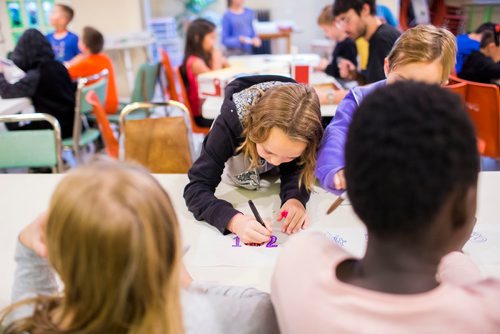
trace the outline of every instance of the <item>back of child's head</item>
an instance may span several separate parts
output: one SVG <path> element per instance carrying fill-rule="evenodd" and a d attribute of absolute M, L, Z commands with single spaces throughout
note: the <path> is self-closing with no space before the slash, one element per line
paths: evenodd
<path fill-rule="evenodd" d="M 28 71 L 39 67 L 41 63 L 54 60 L 54 52 L 49 42 L 41 32 L 33 28 L 29 28 L 21 36 L 18 41 L 11 56 L 12 61 L 21 69 L 24 71 Z"/>
<path fill-rule="evenodd" d="M 307 145 L 298 162 L 303 168 L 299 182 L 311 191 L 315 182 L 314 169 L 316 162 L 316 152 L 319 146 L 323 133 L 319 100 L 317 95 L 313 88 L 307 85 L 292 83 L 274 86 L 264 92 L 260 98 L 250 107 L 243 121 L 243 136 L 245 140 L 241 147 L 246 155 L 250 157 L 255 166 L 260 160 L 256 148 L 256 144 L 266 141 L 272 128 L 278 128 L 284 132 L 290 140 L 305 142 Z"/>
<path fill-rule="evenodd" d="M 335 20 L 335 18 L 333 14 L 333 6 L 331 5 L 326 5 L 321 12 L 317 19 L 317 24 L 321 26 L 324 25 L 331 25 Z"/>
<path fill-rule="evenodd" d="M 64 295 L 55 303 L 64 309 L 63 317 L 70 316 L 71 322 L 65 332 L 112 333 L 124 332 L 147 333 L 182 333 L 179 290 L 180 244 L 179 225 L 169 197 L 155 179 L 146 171 L 141 168 L 121 163 L 100 161 L 77 169 L 68 173 L 57 187 L 51 199 L 46 226 L 46 242 L 49 261 L 57 272 L 65 286 Z M 52 311 L 39 306 L 30 322 L 31 328 L 36 328 L 47 319 L 47 313 Z"/>
<path fill-rule="evenodd" d="M 211 55 L 207 51 L 203 49 L 203 41 L 206 35 L 216 30 L 215 24 L 208 20 L 199 18 L 192 21 L 189 25 L 186 33 L 186 37 L 184 57 L 184 63 L 186 62 L 188 57 L 192 55 L 202 58 L 209 67 L 211 60 Z"/>
<path fill-rule="evenodd" d="M 336 16 L 347 13 L 351 8 L 359 15 L 360 15 L 364 5 L 367 4 L 370 9 L 370 13 L 373 17 L 376 13 L 376 0 L 335 0 L 333 7 L 333 15 Z"/>
<path fill-rule="evenodd" d="M 349 129 L 345 152 L 346 162 L 345 173 L 348 194 L 354 210 L 367 227 L 369 234 L 381 239 L 397 241 L 421 240 L 446 202 L 453 197 L 453 225 L 459 227 L 467 223 L 465 199 L 468 190 L 476 186 L 479 167 L 479 161 L 474 130 L 460 98 L 452 92 L 438 86 L 408 81 L 402 81 L 383 87 L 366 97 L 355 114 Z"/>
<path fill-rule="evenodd" d="M 391 51 L 387 57 L 389 65 L 391 71 L 398 67 L 413 63 L 431 63 L 438 59 L 443 68 L 442 83 L 447 81 L 455 62 L 457 49 L 455 36 L 449 31 L 444 28 L 440 28 L 430 25 L 419 25 L 415 27 L 407 30 L 398 38 Z"/>
<path fill-rule="evenodd" d="M 101 32 L 100 32 L 96 29 L 92 27 L 87 26 L 83 28 L 82 40 L 83 44 L 87 47 L 92 54 L 97 54 L 101 52 L 103 48 L 104 44 L 104 38 Z"/>
<path fill-rule="evenodd" d="M 486 31 L 495 31 L 496 24 L 495 24 L 491 22 L 487 22 L 482 24 L 474 31 L 476 34 L 481 34 L 485 32 Z"/>
<path fill-rule="evenodd" d="M 72 20 L 74 16 L 74 10 L 69 6 L 65 4 L 58 3 L 54 5 L 61 11 L 61 12 L 64 16 L 67 22 L 66 22 L 67 24 L 72 21 Z"/>
<path fill-rule="evenodd" d="M 482 37 L 480 43 L 480 48 L 485 48 L 489 45 L 493 43 L 496 47 L 500 46 L 500 24 L 493 30 L 487 30 L 483 32 Z"/>

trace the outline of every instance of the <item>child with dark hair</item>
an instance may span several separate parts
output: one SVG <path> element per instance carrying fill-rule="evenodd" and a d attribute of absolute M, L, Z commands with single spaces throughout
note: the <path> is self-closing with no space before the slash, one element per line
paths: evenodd
<path fill-rule="evenodd" d="M 215 47 L 216 37 L 216 25 L 206 19 L 198 18 L 191 22 L 187 30 L 184 57 L 180 70 L 187 90 L 189 102 L 194 119 L 197 125 L 203 127 L 211 127 L 213 120 L 202 118 L 201 111 L 201 102 L 199 98 L 197 76 L 203 73 L 219 69 L 227 65 L 227 62 L 218 48 Z"/>
<path fill-rule="evenodd" d="M 87 77 L 98 73 L 105 69 L 108 69 L 108 77 L 106 101 L 101 101 L 104 105 L 107 114 L 114 114 L 117 112 L 118 104 L 118 96 L 114 72 L 114 67 L 111 59 L 105 54 L 102 51 L 104 44 L 104 36 L 97 30 L 88 26 L 83 28 L 82 38 L 79 42 L 79 47 L 82 53 L 66 64 L 71 77 L 75 80 L 81 77 Z"/>
<path fill-rule="evenodd" d="M 496 26 L 494 31 L 487 31 L 483 33 L 479 50 L 473 52 L 468 56 L 463 65 L 462 70 L 459 74 L 460 78 L 471 81 L 490 84 L 494 83 L 498 84 L 500 77 L 500 24 Z"/>
<path fill-rule="evenodd" d="M 78 36 L 68 30 L 68 25 L 72 20 L 74 16 L 74 11 L 70 6 L 63 4 L 56 4 L 50 16 L 50 24 L 55 30 L 54 32 L 50 33 L 46 36 L 54 51 L 56 59 L 61 62 L 68 61 L 80 53 L 78 46 Z"/>
<path fill-rule="evenodd" d="M 385 79 L 383 67 L 385 57 L 388 55 L 396 40 L 400 36 L 400 32 L 392 26 L 382 22 L 376 15 L 376 9 L 375 0 L 336 0 L 333 6 L 333 13 L 338 24 L 354 41 L 361 36 L 369 42 L 369 53 L 366 71 L 363 75 L 357 74 L 355 64 L 348 60 L 343 60 L 339 63 L 340 75 L 343 79 L 351 80 L 355 79 L 359 79 L 367 83 L 371 83 Z"/>
<path fill-rule="evenodd" d="M 71 137 L 73 128 L 75 101 L 75 87 L 65 67 L 54 58 L 54 53 L 50 44 L 42 33 L 35 29 L 27 29 L 20 38 L 12 54 L 12 62 L 27 74 L 22 79 L 12 84 L 7 81 L 3 73 L 3 67 L 0 63 L 0 97 L 7 98 L 27 97 L 31 99 L 36 112 L 49 114 L 55 117 L 60 125 L 63 138 Z M 34 122 L 27 124 L 10 123 L 6 125 L 9 130 L 25 130 L 51 128 L 47 122 Z"/>
<path fill-rule="evenodd" d="M 458 35 L 456 39 L 457 41 L 457 58 L 455 68 L 457 74 L 461 72 L 464 62 L 471 53 L 480 49 L 480 43 L 484 32 L 489 31 L 495 31 L 495 24 L 489 22 L 481 24 L 473 33 L 466 34 L 466 33 Z"/>
<path fill-rule="evenodd" d="M 252 54 L 252 47 L 260 47 L 261 43 L 260 39 L 256 34 L 253 24 L 255 17 L 254 11 L 248 8 L 244 7 L 244 0 L 228 0 L 228 9 L 224 14 L 222 21 L 222 44 L 226 47 L 228 55 Z"/>
<path fill-rule="evenodd" d="M 346 59 L 352 62 L 357 67 L 357 52 L 355 43 L 350 37 L 349 39 L 345 32 L 337 27 L 333 13 L 332 5 L 326 5 L 323 9 L 319 16 L 318 15 L 317 23 L 324 33 L 327 38 L 335 42 L 335 46 L 330 63 L 325 59 L 322 60 L 317 69 L 321 70 L 333 77 L 339 78 L 340 76 L 338 65 L 339 59 Z"/>
<path fill-rule="evenodd" d="M 301 234 L 291 239 L 280 254 L 272 281 L 271 295 L 282 333 L 424 333 L 437 332 L 460 333 L 498 333 L 500 326 L 500 280 L 482 280 L 479 270 L 461 250 L 471 234 L 475 221 L 479 160 L 474 129 L 459 97 L 439 86 L 413 82 L 399 82 L 382 88 L 365 98 L 353 118 L 346 146 L 346 175 L 350 200 L 355 212 L 365 225 L 368 232 L 368 244 L 363 258 L 356 258 L 318 232 Z"/>

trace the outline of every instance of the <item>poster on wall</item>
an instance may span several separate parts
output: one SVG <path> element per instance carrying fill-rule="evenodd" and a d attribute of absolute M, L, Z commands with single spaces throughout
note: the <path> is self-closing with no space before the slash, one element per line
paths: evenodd
<path fill-rule="evenodd" d="M 43 20 L 45 25 L 48 26 L 50 25 L 50 16 L 52 12 L 53 8 L 54 2 L 53 0 L 46 0 L 42 1 L 42 12 Z"/>
<path fill-rule="evenodd" d="M 38 11 L 38 5 L 36 1 L 37 0 L 28 0 L 26 1 L 25 2 L 25 7 L 26 13 L 28 20 L 28 26 L 31 27 L 36 28 L 39 26 Z"/>
<path fill-rule="evenodd" d="M 21 9 L 21 5 L 20 1 L 10 0 L 11 1 L 7 1 L 7 7 L 10 24 L 11 28 L 15 29 L 16 28 L 20 28 L 24 27 Z"/>

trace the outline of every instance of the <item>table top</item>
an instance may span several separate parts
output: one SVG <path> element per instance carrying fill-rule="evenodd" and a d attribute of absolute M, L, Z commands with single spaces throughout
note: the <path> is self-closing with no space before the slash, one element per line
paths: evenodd
<path fill-rule="evenodd" d="M 32 105 L 31 100 L 28 98 L 10 98 L 6 99 L 0 98 L 0 115 L 5 115 L 14 114 L 20 112 L 29 107 Z"/>
<path fill-rule="evenodd" d="M 223 101 L 223 97 L 212 96 L 208 96 L 210 97 L 206 97 L 202 105 L 202 116 L 207 119 L 215 119 L 220 113 L 221 108 Z M 322 117 L 332 117 L 336 114 L 337 105 L 331 104 L 333 105 L 320 105 Z"/>
<path fill-rule="evenodd" d="M 198 76 L 198 80 L 200 87 L 200 92 L 204 91 L 205 85 L 210 85 L 212 91 L 212 80 L 217 78 L 223 81 L 228 81 L 239 74 L 273 74 L 286 76 L 290 76 L 289 62 L 296 61 L 303 63 L 307 63 L 311 66 L 317 65 L 321 58 L 316 54 L 280 54 L 278 55 L 250 55 L 229 57 L 228 60 L 230 67 L 225 69 L 203 73 Z M 223 100 L 223 97 L 211 96 L 205 96 L 206 99 L 202 105 L 202 116 L 207 119 L 214 119 L 219 115 Z M 310 84 L 314 86 L 334 85 L 339 86 L 338 82 L 332 77 L 323 72 L 312 72 L 310 76 Z M 337 105 L 321 105 L 321 113 L 323 117 L 333 117 L 336 111 Z"/>
<path fill-rule="evenodd" d="M 191 246 L 184 258 L 187 267 L 195 280 L 214 281 L 224 284 L 253 286 L 265 291 L 269 291 L 271 277 L 276 258 L 283 244 L 289 237 L 279 232 L 279 222 L 273 222 L 273 233 L 277 238 L 276 247 L 235 247 L 234 235 L 223 236 L 217 230 L 205 223 L 196 221 L 186 207 L 182 194 L 188 179 L 186 174 L 165 174 L 155 176 L 170 195 L 177 213 L 181 228 L 184 244 Z M 14 259 L 15 245 L 19 231 L 47 207 L 51 194 L 63 176 L 59 174 L 0 174 L 0 308 L 9 302 L 15 266 Z M 464 249 L 479 265 L 485 275 L 500 277 L 500 205 L 500 172 L 485 172 L 480 174 L 477 222 L 474 235 Z M 344 247 L 357 256 L 361 256 L 364 251 L 365 241 L 365 229 L 353 212 L 347 200 L 330 215 L 326 216 L 326 211 L 336 197 L 317 187 L 317 192 L 313 193 L 307 209 L 311 225 L 310 230 L 321 231 L 334 242 L 342 243 Z M 251 214 L 247 202 L 249 198 L 253 200 L 264 219 L 271 219 L 279 210 L 280 200 L 278 194 L 279 184 L 264 185 L 259 191 L 251 191 L 233 187 L 222 183 L 215 192 L 218 197 L 228 201 L 244 213 Z"/>

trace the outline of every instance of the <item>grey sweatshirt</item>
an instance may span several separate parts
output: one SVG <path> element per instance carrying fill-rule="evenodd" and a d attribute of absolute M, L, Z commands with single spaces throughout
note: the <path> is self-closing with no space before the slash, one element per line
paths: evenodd
<path fill-rule="evenodd" d="M 268 294 L 252 288 L 232 287 L 206 283 L 194 282 L 189 288 L 181 290 L 181 297 L 184 325 L 186 334 L 211 333 L 209 334 L 226 333 L 279 333 L 278 327 L 273 307 Z M 56 293 L 59 288 L 54 271 L 46 260 L 38 256 L 30 249 L 18 242 L 15 255 L 16 266 L 14 286 L 12 292 L 12 303 L 41 294 L 50 295 Z M 11 316 L 9 321 L 31 315 L 33 311 L 32 307 L 26 306 L 15 311 Z"/>

